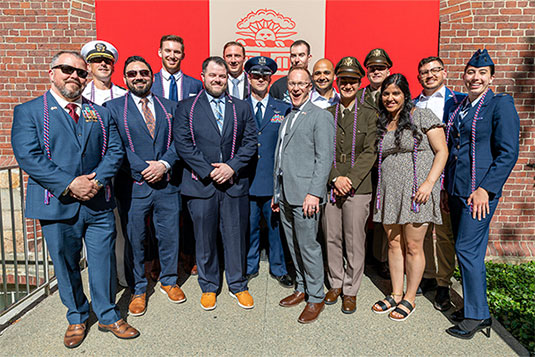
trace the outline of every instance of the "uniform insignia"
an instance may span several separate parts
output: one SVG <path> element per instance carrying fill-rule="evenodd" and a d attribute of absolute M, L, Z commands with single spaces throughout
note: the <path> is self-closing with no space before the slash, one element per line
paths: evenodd
<path fill-rule="evenodd" d="M 345 58 L 344 59 L 342 65 L 351 67 L 352 66 L 354 65 L 353 60 L 353 58 L 351 57 L 347 57 Z"/>
<path fill-rule="evenodd" d="M 261 56 L 261 57 L 258 58 L 258 64 L 261 65 L 266 65 L 266 58 Z"/>
<path fill-rule="evenodd" d="M 106 50 L 106 46 L 102 43 L 98 43 L 95 45 L 95 49 L 99 52 L 104 52 Z"/>
<path fill-rule="evenodd" d="M 97 113 L 92 109 L 88 106 L 84 106 L 82 110 L 83 117 L 84 117 L 86 122 L 94 122 L 98 121 L 97 117 Z"/>
<path fill-rule="evenodd" d="M 57 110 L 57 108 L 58 107 L 54 106 L 49 109 L 51 110 Z"/>
<path fill-rule="evenodd" d="M 377 49 L 373 50 L 370 56 L 371 57 L 377 57 L 381 56 L 381 52 L 380 49 Z"/>
<path fill-rule="evenodd" d="M 273 123 L 282 123 L 283 119 L 284 121 L 284 116 L 279 114 L 275 114 L 275 116 L 274 114 L 270 121 Z"/>

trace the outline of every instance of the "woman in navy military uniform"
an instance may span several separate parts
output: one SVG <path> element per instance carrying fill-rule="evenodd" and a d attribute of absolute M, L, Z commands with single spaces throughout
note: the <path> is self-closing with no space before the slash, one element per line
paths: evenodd
<path fill-rule="evenodd" d="M 450 155 L 446 166 L 444 185 L 448 195 L 443 194 L 442 207 L 450 210 L 456 252 L 462 277 L 464 304 L 464 310 L 451 315 L 461 323 L 446 330 L 449 335 L 470 340 L 477 331 L 484 330 L 489 338 L 491 321 L 486 295 L 486 274 L 484 261 L 488 240 L 489 225 L 498 203 L 504 185 L 517 160 L 519 147 L 519 118 L 511 96 L 506 94 L 495 94 L 488 88 L 494 78 L 494 64 L 486 50 L 478 50 L 466 65 L 463 76 L 463 80 L 469 95 L 456 108 L 452 108 L 446 129 Z"/>

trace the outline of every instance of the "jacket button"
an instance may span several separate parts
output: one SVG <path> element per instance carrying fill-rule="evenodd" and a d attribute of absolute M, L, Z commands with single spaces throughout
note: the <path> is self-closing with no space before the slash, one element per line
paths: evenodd
<path fill-rule="evenodd" d="M 259 133 L 258 131 L 258 135 L 261 135 L 262 134 L 261 130 Z"/>
<path fill-rule="evenodd" d="M 262 156 L 258 155 L 258 159 L 262 158 L 260 157 Z"/>
<path fill-rule="evenodd" d="M 454 160 L 457 160 L 458 158 L 458 156 L 456 154 L 454 157 Z"/>
<path fill-rule="evenodd" d="M 460 149 L 460 145 L 456 145 L 456 149 Z"/>
<path fill-rule="evenodd" d="M 457 133 L 457 137 L 460 137 L 460 133 Z"/>
<path fill-rule="evenodd" d="M 258 145 L 259 148 L 261 145 L 261 143 L 256 144 Z"/>

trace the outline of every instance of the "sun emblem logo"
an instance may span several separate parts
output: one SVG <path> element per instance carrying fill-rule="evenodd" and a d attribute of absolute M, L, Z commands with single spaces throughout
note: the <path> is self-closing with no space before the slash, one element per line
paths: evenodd
<path fill-rule="evenodd" d="M 261 9 L 256 12 L 252 11 L 243 18 L 237 24 L 237 28 L 240 29 L 236 33 L 247 38 L 244 39 L 247 45 L 251 45 L 259 47 L 287 47 L 288 40 L 283 40 L 297 33 L 293 31 L 287 31 L 293 29 L 297 26 L 292 19 L 270 9 Z"/>

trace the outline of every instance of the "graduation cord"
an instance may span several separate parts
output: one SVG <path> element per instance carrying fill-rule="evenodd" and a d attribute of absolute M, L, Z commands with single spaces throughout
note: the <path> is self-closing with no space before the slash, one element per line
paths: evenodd
<path fill-rule="evenodd" d="M 49 160 L 51 160 L 50 145 L 50 124 L 48 104 L 47 97 L 47 92 L 43 97 L 44 104 L 43 113 L 43 140 L 45 147 L 45 151 Z M 87 102 L 87 106 L 88 104 L 96 115 L 96 116 L 101 128 L 103 137 L 103 143 L 101 151 L 101 157 L 104 157 L 107 149 L 107 133 L 102 119 L 98 111 L 96 110 L 91 102 Z M 48 189 L 45 189 L 44 200 L 44 205 L 49 205 L 50 201 L 50 197 L 54 197 L 53 196 Z M 110 185 L 106 185 L 106 200 L 108 203 L 111 198 L 111 190 L 109 186 Z M 84 115 L 84 111 L 82 111 L 82 115 Z"/>
<path fill-rule="evenodd" d="M 231 96 L 227 95 L 228 101 L 232 104 L 233 108 L 233 130 L 232 147 L 230 157 L 230 159 L 234 158 L 237 135 L 237 117 L 235 104 L 236 103 L 232 102 Z M 193 122 L 193 118 L 194 110 L 198 100 L 202 94 L 205 90 L 203 89 L 198 93 L 193 102 L 190 110 L 189 117 L 189 127 L 192 140 L 194 146 L 196 146 L 196 142 L 194 133 Z M 196 181 L 199 179 L 192 169 L 192 179 Z"/>
<path fill-rule="evenodd" d="M 355 161 L 355 157 L 356 135 L 357 129 L 358 109 L 357 102 L 355 99 L 354 113 L 353 128 L 353 132 L 351 152 L 351 168 L 353 168 Z M 334 145 L 333 166 L 336 170 L 337 166 L 336 154 L 337 140 L 337 132 L 338 116 L 340 105 L 338 102 L 336 106 L 334 122 L 335 131 L 334 140 Z M 336 196 L 334 193 L 334 187 L 331 187 L 330 194 L 330 199 L 331 203 L 336 203 Z M 366 88 L 365 88 L 362 95 L 360 100 L 360 104 L 364 103 L 363 102 L 366 91 Z M 352 187 L 349 194 L 353 198 L 355 191 Z"/>
<path fill-rule="evenodd" d="M 95 88 L 94 81 L 91 81 L 91 92 L 90 99 L 93 103 L 95 100 Z M 113 92 L 113 82 L 112 85 L 110 88 L 110 100 L 114 99 Z"/>

